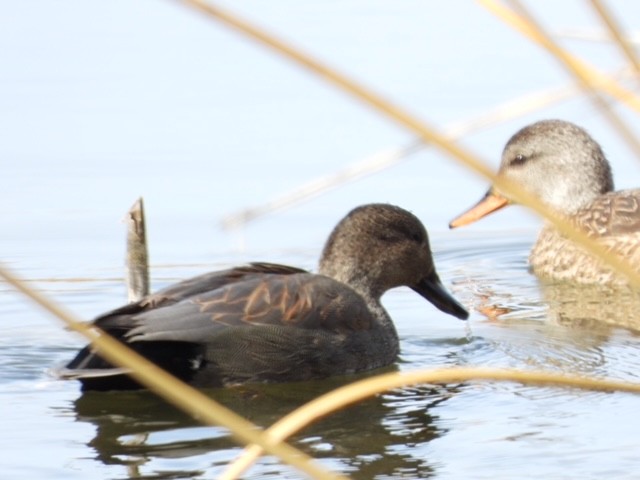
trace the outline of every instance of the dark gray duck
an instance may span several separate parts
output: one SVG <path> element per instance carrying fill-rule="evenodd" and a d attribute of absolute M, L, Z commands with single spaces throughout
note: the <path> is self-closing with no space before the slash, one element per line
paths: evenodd
<path fill-rule="evenodd" d="M 467 319 L 468 313 L 442 286 L 434 266 L 426 229 L 414 215 L 398 207 L 385 204 L 369 204 L 354 209 L 336 226 L 324 246 L 317 275 L 295 267 L 266 263 L 257 263 L 209 273 L 183 281 L 133 303 L 104 314 L 93 320 L 95 325 L 127 344 L 136 351 L 183 380 L 197 387 L 218 387 L 250 382 L 286 382 L 320 378 L 374 369 L 394 363 L 399 352 L 398 336 L 392 320 L 380 302 L 381 296 L 393 287 L 408 286 L 443 311 L 461 319 Z M 140 388 L 122 369 L 115 368 L 87 346 L 59 373 L 60 377 L 80 380 L 84 391 Z"/>

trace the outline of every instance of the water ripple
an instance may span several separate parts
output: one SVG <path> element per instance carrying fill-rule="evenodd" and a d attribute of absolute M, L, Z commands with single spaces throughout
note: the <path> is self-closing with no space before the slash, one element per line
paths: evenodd
<path fill-rule="evenodd" d="M 552 387 L 541 388 L 513 383 L 468 382 L 450 385 L 424 385 L 392 391 L 322 420 L 294 437 L 294 443 L 329 466 L 357 478 L 536 478 L 544 474 L 562 476 L 570 464 L 572 476 L 591 476 L 595 473 L 625 479 L 635 469 L 637 398 L 627 394 L 592 392 Z M 382 299 L 396 321 L 401 340 L 400 370 L 449 366 L 486 366 L 536 370 L 638 381 L 640 361 L 640 338 L 633 326 L 636 310 L 634 296 L 540 284 L 527 270 L 526 259 L 532 236 L 486 235 L 446 243 L 434 242 L 437 266 L 444 282 L 471 311 L 469 322 L 461 322 L 438 311 L 409 289 L 396 289 Z M 87 461 L 109 467 L 122 465 L 139 477 L 172 478 L 215 476 L 240 451 L 223 429 L 203 427 L 147 393 L 79 395 L 75 384 L 45 381 L 45 370 L 71 357 L 80 342 L 54 323 L 25 311 L 17 301 L 1 305 L 2 314 L 15 320 L 4 327 L 0 345 L 1 388 L 12 405 L 22 404 L 37 390 L 43 404 L 36 404 L 24 415 L 41 415 L 44 408 L 56 431 L 74 445 L 77 467 L 88 471 Z M 280 386 L 255 386 L 210 394 L 265 427 L 302 403 L 353 378 L 342 378 L 329 381 Z M 82 282 L 40 282 L 53 294 L 89 318 L 122 302 L 123 287 L 106 272 Z M 300 478 L 293 470 L 284 468 L 267 456 L 252 470 L 251 478 Z M 162 266 L 161 282 L 205 271 L 208 266 Z M 31 418 L 17 415 L 15 421 L 29 428 Z M 309 260 L 307 255 L 289 259 L 288 264 Z M 78 426 L 92 427 L 78 437 Z M 530 476 L 521 465 L 532 466 Z"/>

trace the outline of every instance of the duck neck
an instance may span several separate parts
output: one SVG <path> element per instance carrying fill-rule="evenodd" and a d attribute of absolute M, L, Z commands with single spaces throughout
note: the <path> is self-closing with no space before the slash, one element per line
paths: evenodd
<path fill-rule="evenodd" d="M 546 199 L 548 204 L 559 213 L 568 216 L 574 215 L 582 209 L 587 207 L 592 203 L 600 196 L 612 190 L 608 188 L 596 191 L 576 188 L 565 192 L 561 192 L 565 195 L 549 195 Z"/>
<path fill-rule="evenodd" d="M 566 166 L 567 170 L 562 172 L 557 178 L 561 179 L 567 177 L 573 181 L 544 182 L 541 198 L 553 208 L 569 216 L 576 214 L 580 210 L 589 206 L 599 197 L 614 190 L 614 185 L 610 166 L 600 149 L 598 149 L 596 165 L 590 169 L 576 169 L 570 166 Z"/>
<path fill-rule="evenodd" d="M 385 290 L 378 287 L 374 277 L 372 278 L 371 272 L 362 272 L 361 270 L 352 268 L 350 265 L 332 262 L 321 262 L 319 266 L 319 273 L 332 278 L 350 287 L 362 296 L 366 300 L 368 304 L 380 304 L 380 299 Z"/>
<path fill-rule="evenodd" d="M 374 288 L 378 283 L 374 281 L 370 275 L 365 275 L 360 271 L 344 265 L 321 261 L 319 269 L 319 273 L 332 278 L 350 287 L 362 297 L 377 324 L 377 328 L 374 328 L 371 332 L 380 350 L 381 355 L 383 354 L 391 358 L 395 358 L 399 352 L 399 339 L 397 331 L 391 318 L 381 302 L 381 297 L 385 289 Z"/>

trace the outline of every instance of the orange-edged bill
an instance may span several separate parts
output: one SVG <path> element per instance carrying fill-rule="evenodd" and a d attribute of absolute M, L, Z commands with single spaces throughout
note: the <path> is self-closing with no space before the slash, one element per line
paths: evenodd
<path fill-rule="evenodd" d="M 478 203 L 462 214 L 450 222 L 449 227 L 454 228 L 472 223 L 489 214 L 506 206 L 509 202 L 506 198 L 490 190 Z"/>

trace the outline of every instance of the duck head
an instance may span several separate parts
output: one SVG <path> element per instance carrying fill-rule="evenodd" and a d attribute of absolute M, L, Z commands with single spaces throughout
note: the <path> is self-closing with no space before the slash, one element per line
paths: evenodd
<path fill-rule="evenodd" d="M 441 310 L 461 319 L 468 318 L 468 312 L 449 294 L 440 281 L 434 265 L 427 232 L 419 219 L 406 210 L 387 204 L 368 204 L 352 210 L 334 229 L 324 247 L 320 263 L 319 272 L 347 284 L 366 297 L 378 301 L 383 294 L 390 289 L 401 286 L 408 286 Z"/>
<path fill-rule="evenodd" d="M 520 186 L 560 213 L 571 215 L 587 205 L 600 195 L 613 190 L 613 181 L 610 166 L 600 146 L 584 129 L 566 121 L 556 120 L 543 120 L 525 127 L 512 136 L 504 148 L 498 175 Z M 466 225 L 506 206 L 513 202 L 493 186 L 478 203 L 456 218 L 450 224 L 450 228 Z"/>

